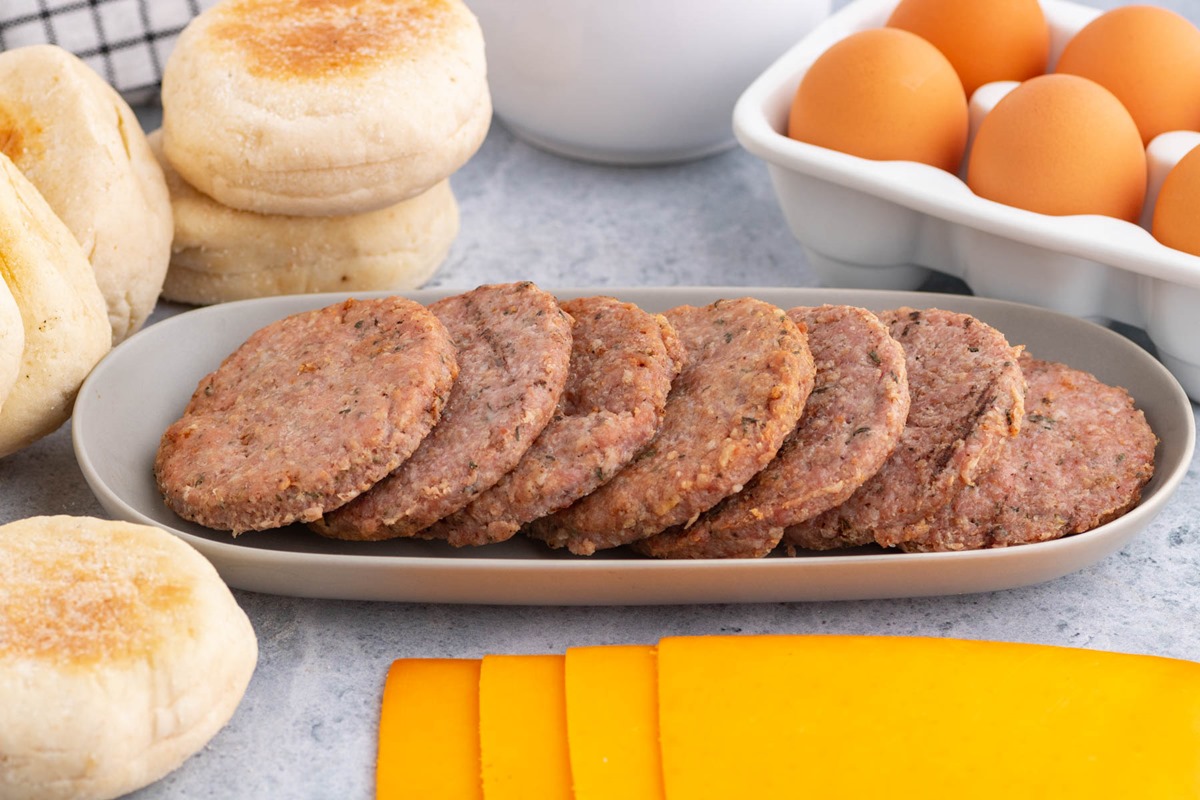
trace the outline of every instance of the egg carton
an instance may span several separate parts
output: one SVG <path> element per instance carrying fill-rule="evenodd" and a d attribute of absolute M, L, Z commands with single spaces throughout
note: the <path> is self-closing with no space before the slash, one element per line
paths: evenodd
<path fill-rule="evenodd" d="M 1048 216 L 986 200 L 970 191 L 962 177 L 917 162 L 868 160 L 790 139 L 785 134 L 789 109 L 799 81 L 813 61 L 831 45 L 853 32 L 884 25 L 899 0 L 856 0 L 827 19 L 759 76 L 741 96 L 734 110 L 734 131 L 744 149 L 765 160 L 785 219 L 822 281 L 830 286 L 916 290 L 934 270 L 960 278 L 978 295 L 1033 304 L 1107 324 L 1117 322 L 1143 329 L 1161 358 L 1193 400 L 1200 401 L 1200 258 L 1161 245 L 1149 233 L 1148 224 L 1159 187 L 1168 169 L 1200 140 L 1200 133 L 1170 132 L 1155 138 L 1148 147 L 1149 175 L 1146 205 L 1139 224 L 1096 215 Z M 1051 30 L 1050 72 L 1071 36 L 1101 12 L 1097 9 L 1063 0 L 1043 0 L 1042 7 Z M 989 84 L 976 91 L 971 103 L 972 141 L 975 126 L 1009 86 Z"/>

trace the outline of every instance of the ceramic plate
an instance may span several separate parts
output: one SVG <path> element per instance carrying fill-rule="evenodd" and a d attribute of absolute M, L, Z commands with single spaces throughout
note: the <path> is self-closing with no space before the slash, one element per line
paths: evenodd
<path fill-rule="evenodd" d="M 322 538 L 299 526 L 233 537 L 183 521 L 164 506 L 151 473 L 160 435 L 181 413 L 198 382 L 259 327 L 289 314 L 338 302 L 344 295 L 299 295 L 230 303 L 190 311 L 150 326 L 113 350 L 95 369 L 80 390 L 72 423 L 75 451 L 83 473 L 103 507 L 116 518 L 157 525 L 180 536 L 208 557 L 231 587 L 277 594 L 340 599 L 507 604 L 654 604 L 799 601 L 901 597 L 991 591 L 1047 581 L 1087 566 L 1118 550 L 1149 523 L 1179 484 L 1191 459 L 1195 437 L 1192 407 L 1175 378 L 1142 348 L 1116 333 L 1083 320 L 1035 307 L 975 297 L 908 292 L 824 289 L 763 289 L 739 287 L 605 289 L 555 290 L 561 297 L 606 293 L 658 312 L 679 304 L 703 304 L 722 297 L 754 296 L 784 307 L 838 302 L 880 310 L 902 306 L 947 308 L 980 317 L 1040 358 L 1062 361 L 1097 375 L 1102 381 L 1128 387 L 1161 441 L 1156 457 L 1156 472 L 1139 506 L 1118 520 L 1084 534 L 1050 542 L 989 551 L 907 554 L 872 550 L 756 560 L 655 561 L 620 551 L 579 558 L 519 537 L 503 544 L 457 550 L 439 542 L 398 540 L 375 543 L 339 542 Z M 450 292 L 420 291 L 405 294 L 426 303 Z"/>

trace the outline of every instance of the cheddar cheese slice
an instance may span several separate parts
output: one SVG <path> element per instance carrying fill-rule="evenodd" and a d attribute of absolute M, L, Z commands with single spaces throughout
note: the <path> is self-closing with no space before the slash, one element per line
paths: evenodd
<path fill-rule="evenodd" d="M 480 661 L 463 659 L 399 659 L 389 669 L 383 694 L 376 775 L 376 795 L 379 800 L 399 800 L 403 798 L 453 800 L 480 800 L 482 796 L 479 744 L 479 695 Z"/>
<path fill-rule="evenodd" d="M 797 636 L 713 636 L 668 638 L 660 641 L 658 655 L 661 744 L 666 796 L 672 800 L 708 798 L 973 798 L 1200 798 L 1200 664 L 1179 660 L 1057 647 L 960 640 L 889 637 Z"/>
<path fill-rule="evenodd" d="M 571 775 L 568 755 L 565 698 L 564 655 L 488 655 L 482 661 L 479 684 L 479 736 L 484 797 L 488 800 L 568 800 L 572 797 Z"/>
<path fill-rule="evenodd" d="M 653 646 L 593 646 L 567 649 L 565 662 L 567 725 L 571 769 L 576 800 L 662 800 L 663 792 L 659 753 L 656 652 Z"/>

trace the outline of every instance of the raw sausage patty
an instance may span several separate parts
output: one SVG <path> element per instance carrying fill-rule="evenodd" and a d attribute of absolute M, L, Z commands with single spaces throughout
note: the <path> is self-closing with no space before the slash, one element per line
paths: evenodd
<path fill-rule="evenodd" d="M 402 298 L 350 301 L 294 315 L 261 328 L 200 383 L 183 414 L 163 435 L 153 469 L 167 505 L 182 517 L 212 528 L 243 532 L 313 520 L 353 498 L 384 477 L 412 453 L 437 420 L 457 372 L 454 347 L 442 323 L 424 307 Z"/>
<path fill-rule="evenodd" d="M 652 315 L 631 304 L 603 296 L 562 301 L 561 308 L 575 320 L 568 380 L 555 415 L 514 469 L 463 509 L 433 526 L 428 532 L 431 538 L 447 539 L 453 546 L 476 545 L 507 540 L 529 521 L 566 507 L 616 474 L 658 431 L 671 383 L 679 369 L 679 345 L 673 330 L 663 317 Z"/>
<path fill-rule="evenodd" d="M 1002 333 L 969 315 L 936 309 L 922 311 L 905 308 L 879 314 L 905 352 L 911 400 L 909 414 L 898 445 L 880 470 L 843 504 L 785 531 L 785 540 L 792 546 L 815 549 L 860 545 L 875 541 L 887 546 L 921 535 L 928 528 L 928 517 L 991 466 L 1006 439 L 1017 434 L 1021 421 L 1025 383 L 1018 362 L 1019 349 L 1011 347 Z"/>
<path fill-rule="evenodd" d="M 556 298 L 528 282 L 481 287 L 434 303 L 429 308 L 446 327 L 457 348 L 460 373 L 436 427 L 411 457 L 379 484 L 312 527 L 328 537 L 357 540 L 376 540 L 415 535 L 437 520 L 460 509 L 512 469 L 551 418 L 565 384 L 571 348 L 571 319 L 560 310 Z"/>
<path fill-rule="evenodd" d="M 812 383 L 813 363 L 803 334 L 781 309 L 753 298 L 722 300 L 704 307 L 680 306 L 664 314 L 677 332 L 686 354 L 684 366 L 672 387 L 658 435 L 615 477 L 566 509 L 531 523 L 529 533 L 555 547 L 566 547 L 578 555 L 627 544 L 691 520 L 742 486 L 772 459 L 797 422 Z"/>
<path fill-rule="evenodd" d="M 1060 364 L 1042 361 L 1023 355 L 1020 362 L 1028 384 L 1025 419 L 1019 435 L 1007 442 L 995 465 L 973 486 L 966 487 L 938 513 L 929 530 L 919 538 L 900 544 L 905 551 L 928 551 L 991 548 L 1048 540 L 1086 531 L 1119 517 L 1138 503 L 1142 488 L 1152 476 L 1157 439 L 1125 390 L 1103 384 L 1093 376 Z"/>
<path fill-rule="evenodd" d="M 849 306 L 796 307 L 787 313 L 800 327 L 806 328 L 816 370 L 815 382 L 799 424 L 772 461 L 739 493 L 728 497 L 688 528 L 675 528 L 634 544 L 634 549 L 646 555 L 668 558 L 764 557 L 778 544 L 786 526 L 804 521 L 841 503 L 878 470 L 896 447 L 910 407 L 904 351 L 873 312 Z"/>

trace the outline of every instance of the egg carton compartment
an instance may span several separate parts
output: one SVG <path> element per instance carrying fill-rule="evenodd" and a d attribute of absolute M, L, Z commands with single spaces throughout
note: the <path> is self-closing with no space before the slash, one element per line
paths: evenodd
<path fill-rule="evenodd" d="M 1147 228 L 1157 191 L 1170 167 L 1200 140 L 1200 133 L 1168 132 L 1154 139 L 1148 148 L 1149 178 L 1142 225 L 1097 215 L 1049 216 L 1008 206 L 976 196 L 959 176 L 917 162 L 868 160 L 787 138 L 784 132 L 793 97 L 803 73 L 829 46 L 854 32 L 884 25 L 899 0 L 856 0 L 827 19 L 759 76 L 740 97 L 734 112 L 734 130 L 741 146 L 765 161 L 785 219 L 823 282 L 830 286 L 916 290 L 934 271 L 961 278 L 975 294 L 1037 305 L 1107 324 L 1116 322 L 1144 330 L 1161 359 L 1193 400 L 1200 401 L 1200 258 L 1157 243 Z M 1041 4 L 1051 31 L 1050 72 L 1071 36 L 1101 12 L 1097 9 L 1064 0 L 1044 0 Z M 972 129 L 1009 86 L 991 83 L 977 90 L 971 101 Z"/>

